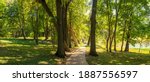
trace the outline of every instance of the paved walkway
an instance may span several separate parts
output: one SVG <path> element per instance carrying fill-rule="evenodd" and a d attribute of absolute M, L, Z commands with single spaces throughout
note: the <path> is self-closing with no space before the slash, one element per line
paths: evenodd
<path fill-rule="evenodd" d="M 66 60 L 66 65 L 88 65 L 88 64 L 85 57 L 86 52 L 86 48 L 84 47 L 80 47 L 80 48 L 72 52 L 67 52 L 67 56 L 68 54 L 69 56 Z"/>

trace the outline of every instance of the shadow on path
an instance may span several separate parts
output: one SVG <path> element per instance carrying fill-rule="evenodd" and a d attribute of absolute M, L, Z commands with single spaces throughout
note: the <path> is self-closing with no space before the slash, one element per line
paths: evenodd
<path fill-rule="evenodd" d="M 86 52 L 86 48 L 84 47 L 80 47 L 80 48 L 75 50 L 71 52 L 66 52 L 68 53 L 66 54 L 71 56 L 66 59 L 66 63 L 64 64 L 69 65 L 88 65 L 88 64 L 85 57 Z"/>

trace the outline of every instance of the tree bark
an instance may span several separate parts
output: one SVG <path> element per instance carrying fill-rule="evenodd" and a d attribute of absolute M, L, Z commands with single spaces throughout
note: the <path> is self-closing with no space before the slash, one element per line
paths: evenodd
<path fill-rule="evenodd" d="M 69 0 L 69 1 L 63 4 L 62 7 L 62 17 L 63 21 L 62 19 L 62 25 L 64 29 L 63 30 L 64 41 L 65 47 L 65 51 L 70 51 L 69 46 L 69 41 L 68 34 L 69 36 L 68 29 L 67 21 L 68 23 L 67 18 L 68 14 L 67 14 L 69 6 L 72 1 L 73 0 Z"/>
<path fill-rule="evenodd" d="M 129 45 L 130 35 L 128 31 L 127 36 L 127 38 L 125 50 L 123 51 L 128 52 L 129 52 Z"/>
<path fill-rule="evenodd" d="M 130 20 L 127 32 L 126 35 L 127 33 L 127 38 L 125 50 L 123 51 L 128 52 L 129 52 L 129 46 L 130 40 L 131 34 L 130 36 L 132 22 L 132 21 L 131 17 Z M 130 16 L 132 17 L 132 12 Z"/>
<path fill-rule="evenodd" d="M 91 21 L 91 40 L 90 53 L 91 56 L 97 56 L 96 47 L 95 35 L 96 25 L 96 16 L 97 4 L 97 0 L 93 0 L 92 10 Z"/>
<path fill-rule="evenodd" d="M 63 19 L 62 16 L 63 18 L 62 8 L 62 4 L 61 0 L 56 0 L 56 4 L 57 16 L 57 28 L 59 28 L 58 31 L 58 44 L 57 51 L 55 55 L 59 57 L 64 58 L 65 56 L 64 42 L 63 30 L 63 26 L 62 23 Z"/>

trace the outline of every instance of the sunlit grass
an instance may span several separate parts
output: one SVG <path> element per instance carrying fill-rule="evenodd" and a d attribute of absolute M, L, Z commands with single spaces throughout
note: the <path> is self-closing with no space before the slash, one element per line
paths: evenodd
<path fill-rule="evenodd" d="M 142 48 L 139 52 L 139 49 L 137 48 L 132 48 L 131 47 L 130 52 L 141 53 L 146 54 L 150 54 L 150 49 L 148 48 Z"/>
<path fill-rule="evenodd" d="M 10 39 L 6 38 L 0 38 L 0 64 L 8 64 L 13 65 L 11 64 L 17 65 L 15 64 L 20 65 L 28 65 L 45 64 L 60 64 L 65 60 L 55 57 L 54 54 L 56 51 L 56 47 L 53 47 L 51 44 L 47 43 L 39 43 L 39 45 L 35 45 L 35 44 L 34 40 L 30 39 L 26 40 L 20 39 L 22 38 L 17 39 L 9 38 Z"/>
<path fill-rule="evenodd" d="M 98 64 L 103 65 L 150 65 L 150 55 L 149 51 L 150 49 L 141 49 L 140 53 L 138 48 L 134 48 L 130 49 L 130 52 L 120 52 L 119 48 L 117 48 L 117 52 L 111 52 L 113 53 L 107 52 L 106 51 L 104 48 L 98 47 L 97 46 L 97 51 L 98 57 L 93 57 L 88 55 L 89 51 L 89 49 L 91 48 L 87 47 L 87 55 L 86 59 L 87 57 L 87 62 L 91 65 L 100 65 Z"/>

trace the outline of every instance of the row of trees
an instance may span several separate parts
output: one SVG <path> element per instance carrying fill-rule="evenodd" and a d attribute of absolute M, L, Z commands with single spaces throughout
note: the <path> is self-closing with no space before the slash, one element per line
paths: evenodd
<path fill-rule="evenodd" d="M 106 41 L 106 51 L 111 52 L 112 52 L 112 46 L 115 52 L 117 51 L 117 43 L 121 43 L 118 45 L 122 45 L 120 47 L 120 51 L 123 51 L 124 45 L 125 47 L 124 51 L 128 52 L 129 50 L 129 45 L 132 44 L 134 45 L 135 44 L 139 42 L 142 43 L 142 42 L 138 40 L 148 41 L 149 37 L 150 38 L 149 34 L 150 34 L 149 30 L 150 22 L 149 17 L 150 19 L 150 1 L 148 0 L 111 0 L 92 0 L 96 2 L 95 3 L 98 1 L 97 15 L 97 26 L 100 26 L 98 27 L 103 28 L 99 30 L 104 32 L 100 32 L 105 35 L 104 36 Z M 94 3 L 93 1 L 93 5 L 94 7 Z M 93 29 L 95 29 L 94 26 Z"/>
<path fill-rule="evenodd" d="M 120 51 L 129 51 L 129 45 L 138 43 L 149 42 L 150 34 L 149 30 L 150 22 L 149 17 L 150 13 L 150 0 L 2 0 L 0 3 L 0 36 L 7 37 L 5 36 L 23 37 L 26 41 L 27 37 L 33 37 L 37 46 L 39 41 L 38 41 L 40 36 L 45 37 L 45 40 L 51 40 L 52 44 L 56 44 L 58 46 L 57 49 L 56 56 L 61 57 L 65 57 L 65 51 L 70 51 L 70 47 L 77 46 L 83 43 L 88 43 L 90 46 L 90 55 L 97 56 L 96 49 L 96 45 L 101 45 L 102 47 L 104 42 L 106 44 L 105 48 L 107 52 L 117 51 L 118 45 L 120 45 Z"/>
<path fill-rule="evenodd" d="M 55 43 L 58 47 L 56 54 L 56 56 L 61 57 L 65 57 L 65 51 L 70 51 L 69 47 L 70 48 L 74 46 L 78 46 L 79 45 L 81 41 L 80 39 L 84 37 L 85 38 L 87 38 L 88 37 L 84 35 L 88 35 L 88 33 L 83 32 L 89 29 L 83 28 L 86 27 L 86 24 L 82 24 L 87 18 L 87 16 L 83 13 L 85 13 L 87 8 L 85 4 L 86 2 L 86 0 L 77 0 L 75 1 L 71 0 L 65 1 L 67 0 L 61 1 L 63 0 L 6 0 L 8 1 L 3 0 L 1 3 L 2 7 L 0 7 L 2 11 L 1 18 L 2 21 L 1 21 L 3 25 L 1 27 L 1 36 L 7 37 L 5 36 L 14 37 L 23 37 L 25 41 L 27 38 L 28 37 L 33 37 L 35 41 L 36 44 L 38 45 L 40 35 L 42 38 L 44 35 L 46 41 L 47 40 L 51 40 L 52 44 L 55 45 Z M 82 10 L 81 8 L 82 6 Z"/>

